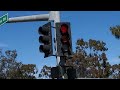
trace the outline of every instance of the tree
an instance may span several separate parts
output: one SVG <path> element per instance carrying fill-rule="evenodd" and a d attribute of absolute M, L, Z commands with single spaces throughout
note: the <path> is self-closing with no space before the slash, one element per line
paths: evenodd
<path fill-rule="evenodd" d="M 110 67 L 110 65 L 108 61 L 107 63 L 107 58 L 105 52 L 106 51 L 109 49 L 105 47 L 106 43 L 102 41 L 97 40 L 89 39 L 89 41 L 87 42 L 82 39 L 78 39 L 76 45 L 76 52 L 71 60 L 67 60 L 67 64 L 75 67 L 77 71 L 77 74 L 78 78 L 104 78 L 108 77 L 108 73 L 109 73 L 111 72 L 107 69 L 105 69 Z"/>
<path fill-rule="evenodd" d="M 12 50 L 8 50 L 4 52 L 6 53 L 4 55 L 1 49 L 0 52 L 0 78 L 3 79 L 33 79 L 37 78 L 34 76 L 37 72 L 37 70 L 36 65 L 32 64 L 22 64 L 22 62 L 19 62 L 16 60 L 17 54 L 16 50 L 10 51 Z"/>
<path fill-rule="evenodd" d="M 113 36 L 115 36 L 116 39 L 120 39 L 120 25 L 115 25 L 117 26 L 110 27 L 110 30 Z"/>
<path fill-rule="evenodd" d="M 39 78 L 42 78 L 40 79 L 45 78 L 51 78 L 51 67 L 49 66 L 44 65 L 42 69 L 41 70 L 40 75 L 39 73 Z"/>
<path fill-rule="evenodd" d="M 110 27 L 110 30 L 113 36 L 115 36 L 116 39 L 120 39 L 120 25 L 115 25 L 117 26 Z M 112 76 L 115 78 L 120 78 L 120 64 L 116 64 L 112 66 L 112 70 L 113 74 Z M 120 59 L 120 56 L 118 56 L 119 57 Z"/>
<path fill-rule="evenodd" d="M 110 30 L 113 36 L 115 36 L 116 39 L 120 39 L 120 25 L 115 25 L 117 26 L 110 27 Z M 120 59 L 120 56 L 119 57 Z"/>

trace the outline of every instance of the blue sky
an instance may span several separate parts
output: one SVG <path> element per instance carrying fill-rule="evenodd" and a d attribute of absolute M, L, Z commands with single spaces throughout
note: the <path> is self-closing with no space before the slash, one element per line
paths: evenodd
<path fill-rule="evenodd" d="M 105 53 L 107 53 L 108 61 L 112 64 L 120 63 L 120 59 L 118 57 L 120 54 L 120 40 L 115 39 L 115 38 L 111 33 L 109 30 L 110 25 L 111 26 L 120 25 L 120 11 L 61 11 L 60 13 L 61 21 L 69 22 L 71 23 L 72 41 L 73 47 L 73 51 L 75 51 L 75 44 L 77 40 L 77 39 L 82 38 L 86 41 L 87 41 L 90 39 L 102 40 L 107 43 L 106 47 L 108 47 L 108 51 Z M 57 58 L 53 57 L 44 58 L 44 54 L 39 52 L 39 46 L 40 44 L 38 40 L 39 36 L 38 32 L 38 28 L 44 24 L 48 22 L 46 21 L 39 21 L 35 22 L 31 22 L 15 23 L 7 23 L 1 26 L 0 27 L 0 49 L 3 49 L 3 51 L 8 50 L 15 50 L 16 48 L 18 55 L 17 60 L 22 62 L 26 64 L 36 64 L 39 70 L 43 65 L 54 66 L 56 65 L 56 59 Z M 0 16 L 4 15 L 4 14 L 8 13 L 10 19 L 10 17 L 24 16 L 29 15 L 44 14 L 48 14 L 48 11 L 0 11 Z"/>

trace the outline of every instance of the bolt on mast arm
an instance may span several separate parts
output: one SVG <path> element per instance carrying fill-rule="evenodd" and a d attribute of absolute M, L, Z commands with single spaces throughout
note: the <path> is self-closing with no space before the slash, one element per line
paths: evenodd
<path fill-rule="evenodd" d="M 36 21 L 48 21 L 49 19 L 49 14 L 44 14 L 40 15 L 35 15 L 27 16 L 23 16 L 17 17 L 9 18 L 7 23 L 12 23 L 19 22 L 23 22 Z"/>

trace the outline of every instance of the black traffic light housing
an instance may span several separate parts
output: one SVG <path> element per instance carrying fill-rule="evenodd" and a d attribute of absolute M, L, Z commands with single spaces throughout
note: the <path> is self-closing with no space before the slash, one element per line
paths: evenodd
<path fill-rule="evenodd" d="M 67 56 L 72 55 L 72 42 L 71 33 L 70 22 L 57 22 L 56 25 L 56 34 L 57 48 L 57 55 L 60 56 Z"/>
<path fill-rule="evenodd" d="M 39 27 L 38 33 L 40 34 L 39 41 L 41 43 L 42 43 L 39 48 L 40 52 L 41 52 L 45 53 L 44 58 L 48 57 L 52 55 L 53 55 L 52 42 L 52 37 L 51 26 L 51 22 L 47 22 L 49 23 L 45 24 L 41 27 Z"/>
<path fill-rule="evenodd" d="M 58 66 L 54 67 L 52 67 L 51 70 L 51 77 L 52 79 L 57 78 L 63 77 L 62 76 L 60 71 L 60 67 Z"/>
<path fill-rule="evenodd" d="M 77 78 L 76 71 L 77 70 L 73 68 L 69 68 L 68 67 L 67 72 L 68 79 L 73 79 Z"/>

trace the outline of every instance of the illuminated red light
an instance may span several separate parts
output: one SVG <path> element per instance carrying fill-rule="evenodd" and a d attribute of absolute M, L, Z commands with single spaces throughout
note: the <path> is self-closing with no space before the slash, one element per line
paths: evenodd
<path fill-rule="evenodd" d="M 61 27 L 61 29 L 60 29 L 62 34 L 64 34 L 68 32 L 68 26 L 65 24 L 64 23 Z"/>

